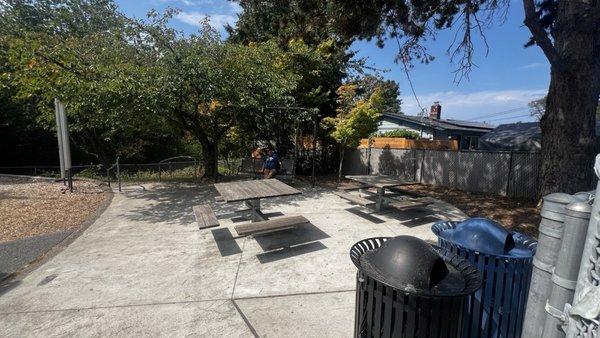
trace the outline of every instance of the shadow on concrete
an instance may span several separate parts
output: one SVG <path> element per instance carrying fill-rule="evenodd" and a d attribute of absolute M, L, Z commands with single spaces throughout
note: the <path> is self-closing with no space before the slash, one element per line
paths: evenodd
<path fill-rule="evenodd" d="M 364 212 L 366 211 L 361 210 L 361 207 L 351 207 L 351 208 L 344 209 L 349 212 L 366 220 L 376 224 L 385 223 L 385 220 L 379 218 L 370 213 Z"/>
<path fill-rule="evenodd" d="M 311 223 L 308 223 L 299 225 L 295 228 L 291 229 L 274 232 L 255 236 L 256 241 L 264 251 L 268 251 L 285 248 L 289 248 L 298 245 L 321 240 L 330 237 L 329 235 Z"/>
<path fill-rule="evenodd" d="M 214 199 L 218 194 L 212 183 L 200 184 L 172 182 L 154 183 L 145 190 L 139 189 L 124 191 L 123 194 L 134 199 L 139 199 L 150 202 L 134 208 L 125 216 L 132 220 L 154 223 L 165 222 L 174 222 L 184 226 L 194 222 L 192 207 L 199 204 L 209 204 L 217 214 L 231 213 L 246 206 L 242 202 L 234 203 L 226 203 L 216 202 Z M 330 189 L 317 188 L 312 190 L 306 184 L 296 183 L 297 188 L 303 191 L 303 195 L 288 196 L 261 200 L 261 208 L 275 208 L 279 206 L 298 206 L 300 201 L 319 198 L 323 194 L 328 193 Z M 274 217 L 279 214 L 266 214 Z"/>
<path fill-rule="evenodd" d="M 4 295 L 6 293 L 21 284 L 20 280 L 13 279 L 15 280 L 10 280 L 0 284 L 0 296 Z M 0 272 L 0 279 L 2 279 L 6 278 L 11 275 L 4 272 Z"/>
<path fill-rule="evenodd" d="M 229 228 L 221 228 L 217 229 L 210 230 L 214 238 L 221 256 L 223 257 L 238 254 L 242 252 L 241 248 L 239 246 L 235 240 Z"/>
<path fill-rule="evenodd" d="M 319 241 L 314 242 L 305 243 L 290 247 L 283 248 L 278 250 L 262 253 L 255 255 L 261 264 L 271 263 L 272 262 L 293 257 L 325 249 L 328 249 L 324 244 Z"/>

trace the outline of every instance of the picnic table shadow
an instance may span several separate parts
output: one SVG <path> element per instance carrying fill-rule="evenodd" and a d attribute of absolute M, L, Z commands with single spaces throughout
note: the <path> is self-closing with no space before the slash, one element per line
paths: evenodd
<path fill-rule="evenodd" d="M 382 215 L 400 221 L 402 225 L 411 228 L 438 221 L 446 221 L 456 217 L 455 213 L 443 211 L 438 207 L 429 205 L 431 206 L 420 207 L 412 209 L 402 210 L 398 210 L 391 207 L 385 207 L 379 212 L 366 209 L 363 207 L 355 206 L 345 209 L 345 210 L 370 222 L 377 224 L 385 223 L 389 220 L 382 219 Z"/>
<path fill-rule="evenodd" d="M 319 240 L 331 237 L 312 223 L 305 223 L 294 228 L 280 231 L 253 236 L 247 239 L 256 241 L 264 252 L 256 254 L 258 261 L 263 264 L 304 254 L 328 248 Z M 211 230 L 212 234 L 221 256 L 228 256 L 242 253 L 242 250 L 231 232 L 230 228 L 219 228 Z"/>

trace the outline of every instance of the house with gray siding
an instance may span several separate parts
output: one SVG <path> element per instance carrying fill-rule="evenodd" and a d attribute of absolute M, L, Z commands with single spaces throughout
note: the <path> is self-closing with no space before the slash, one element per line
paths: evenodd
<path fill-rule="evenodd" d="M 441 105 L 436 101 L 431 107 L 429 116 L 421 116 L 398 114 L 382 114 L 379 122 L 378 133 L 399 129 L 405 129 L 416 132 L 423 138 L 437 140 L 458 140 L 460 150 L 477 149 L 480 137 L 494 129 L 496 126 L 482 122 L 465 121 L 450 119 L 441 119 Z"/>

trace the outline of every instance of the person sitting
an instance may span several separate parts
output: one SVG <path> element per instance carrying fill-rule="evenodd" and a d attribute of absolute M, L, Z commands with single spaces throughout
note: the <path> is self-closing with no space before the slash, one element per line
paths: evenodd
<path fill-rule="evenodd" d="M 264 178 L 273 178 L 277 174 L 280 169 L 280 163 L 278 155 L 270 145 L 267 149 L 266 155 L 264 158 L 264 162 L 262 170 Z"/>

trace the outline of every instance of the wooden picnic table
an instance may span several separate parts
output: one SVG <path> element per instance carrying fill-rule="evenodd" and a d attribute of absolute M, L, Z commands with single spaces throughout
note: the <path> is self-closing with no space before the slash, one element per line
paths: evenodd
<path fill-rule="evenodd" d="M 235 202 L 244 201 L 249 208 L 252 218 L 252 222 L 263 221 L 267 219 L 262 213 L 260 209 L 260 199 L 272 198 L 302 194 L 302 192 L 276 179 L 263 179 L 261 180 L 238 181 L 222 183 L 218 183 L 214 185 L 224 201 L 228 203 Z"/>
<path fill-rule="evenodd" d="M 377 188 L 377 201 L 375 205 L 375 210 L 380 211 L 382 207 L 383 203 L 385 199 L 385 190 L 391 188 L 399 186 L 404 185 L 416 184 L 416 181 L 410 181 L 404 180 L 398 177 L 389 176 L 385 175 L 347 175 L 346 178 L 360 183 L 368 187 L 373 187 Z"/>

